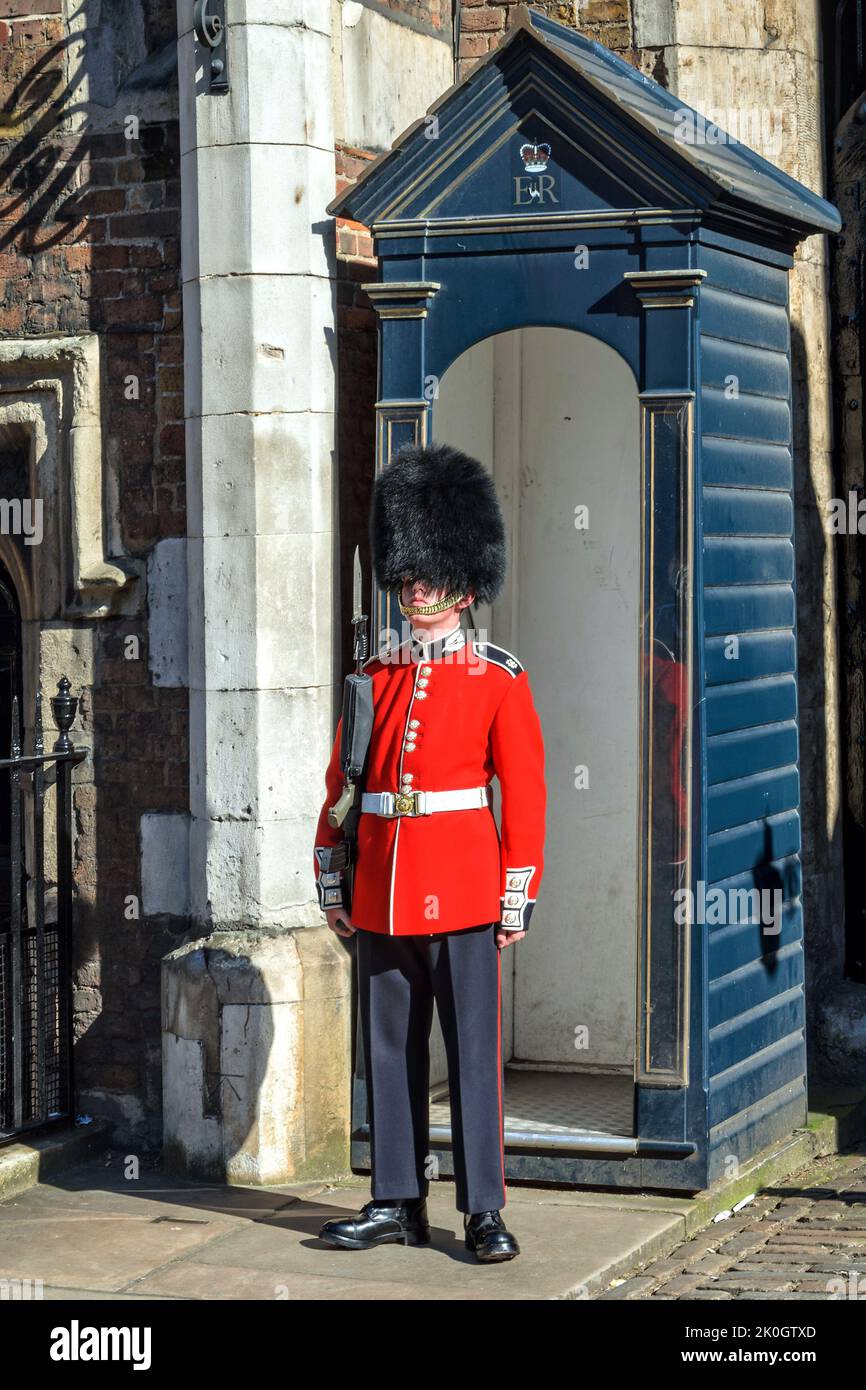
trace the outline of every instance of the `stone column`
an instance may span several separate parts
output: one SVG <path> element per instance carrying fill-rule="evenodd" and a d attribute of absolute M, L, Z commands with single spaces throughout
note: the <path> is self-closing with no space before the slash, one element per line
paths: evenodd
<path fill-rule="evenodd" d="M 193 3 L 178 0 L 187 479 L 190 726 L 190 900 L 193 926 L 205 937 L 165 959 L 163 1003 L 166 1149 L 174 1167 L 249 1182 L 275 1182 L 341 1167 L 347 1103 L 348 957 L 319 914 L 312 878 L 312 839 L 333 731 L 335 622 L 334 489 L 335 310 L 333 224 L 323 211 L 335 188 L 329 0 L 233 0 L 228 12 L 228 94 L 208 92 L 208 54 L 192 31 Z"/>

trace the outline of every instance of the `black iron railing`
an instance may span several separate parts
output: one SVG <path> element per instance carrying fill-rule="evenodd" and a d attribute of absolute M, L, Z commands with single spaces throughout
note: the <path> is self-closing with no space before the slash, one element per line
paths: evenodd
<path fill-rule="evenodd" d="M 17 695 L 12 699 L 11 756 L 0 760 L 0 796 L 6 792 L 3 784 L 8 773 L 9 819 L 8 845 L 0 845 L 0 1141 L 69 1116 L 73 1107 L 71 978 L 73 889 L 72 768 L 86 757 L 86 750 L 73 747 L 68 735 L 78 704 L 64 675 L 50 704 L 60 735 L 51 752 L 44 752 L 41 690 L 36 695 L 31 754 L 22 753 Z M 45 814 L 47 794 L 54 807 L 56 855 L 54 863 L 45 868 Z"/>

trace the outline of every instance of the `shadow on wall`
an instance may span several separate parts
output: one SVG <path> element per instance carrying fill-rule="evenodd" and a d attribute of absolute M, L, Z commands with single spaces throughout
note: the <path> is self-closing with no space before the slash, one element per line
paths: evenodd
<path fill-rule="evenodd" d="M 809 361 L 802 333 L 794 324 L 791 329 L 791 356 L 793 387 L 793 441 L 798 644 L 798 699 L 799 703 L 802 860 L 802 891 L 805 953 L 808 1068 L 812 1081 L 828 1074 L 828 1066 L 815 1040 L 820 1036 L 820 1009 L 840 984 L 844 974 L 844 910 L 842 888 L 841 805 L 836 794 L 832 822 L 829 827 L 828 750 L 826 711 L 828 692 L 825 646 L 827 618 L 823 598 L 823 580 L 828 558 L 824 517 L 810 468 L 812 437 L 809 389 Z"/>

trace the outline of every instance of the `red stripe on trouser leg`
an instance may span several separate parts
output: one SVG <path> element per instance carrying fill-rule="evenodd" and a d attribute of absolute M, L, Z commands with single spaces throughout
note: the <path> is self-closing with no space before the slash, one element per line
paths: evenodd
<path fill-rule="evenodd" d="M 497 1076 L 499 1099 L 500 1149 L 502 1178 L 504 1198 L 503 1206 L 507 1203 L 507 1190 L 505 1180 L 504 1151 L 503 1088 L 502 1024 L 501 995 L 502 950 L 497 948 L 497 963 L 498 967 L 497 982 L 497 1055 L 498 1061 Z"/>

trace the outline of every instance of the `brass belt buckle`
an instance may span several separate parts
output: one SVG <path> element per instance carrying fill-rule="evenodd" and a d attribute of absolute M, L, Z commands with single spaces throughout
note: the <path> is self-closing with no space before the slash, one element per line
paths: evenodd
<path fill-rule="evenodd" d="M 410 793 L 394 793 L 394 815 L 397 816 L 408 814 L 418 814 L 417 793 L 413 791 Z"/>

